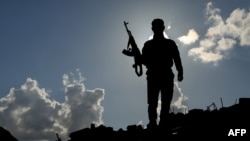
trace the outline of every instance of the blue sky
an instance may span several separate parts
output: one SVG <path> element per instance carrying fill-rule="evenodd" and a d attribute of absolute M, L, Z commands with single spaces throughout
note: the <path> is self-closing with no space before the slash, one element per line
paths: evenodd
<path fill-rule="evenodd" d="M 186 107 L 190 110 L 195 108 L 204 109 L 213 102 L 221 108 L 220 98 L 222 98 L 224 106 L 229 106 L 234 104 L 236 100 L 242 97 L 249 97 L 250 49 L 250 13 L 248 0 L 236 1 L 237 0 L 223 1 L 192 0 L 158 1 L 99 1 L 95 0 L 87 1 L 74 0 L 70 1 L 49 0 L 37 1 L 26 0 L 22 1 L 0 1 L 0 51 L 0 64 L 1 68 L 0 79 L 0 113 L 4 115 L 8 109 L 11 114 L 11 106 L 26 109 L 18 104 L 18 93 L 31 94 L 33 89 L 28 92 L 25 88 L 36 88 L 36 95 L 46 95 L 43 103 L 47 99 L 52 100 L 48 103 L 57 103 L 61 109 L 57 112 L 66 108 L 62 105 L 71 105 L 76 111 L 80 112 L 82 107 L 72 106 L 73 101 L 78 99 L 72 98 L 71 104 L 69 100 L 71 96 L 69 88 L 80 90 L 76 91 L 80 96 L 83 91 L 95 94 L 92 104 L 98 107 L 94 117 L 99 117 L 92 121 L 117 129 L 141 122 L 147 125 L 146 82 L 145 74 L 141 77 L 137 77 L 132 67 L 133 59 L 123 55 L 121 51 L 126 48 L 128 37 L 123 24 L 124 19 L 129 22 L 129 27 L 140 49 L 152 34 L 150 22 L 155 18 L 162 18 L 169 28 L 164 32 L 177 43 L 180 51 L 184 69 L 184 80 L 176 85 L 177 92 L 181 97 L 179 105 Z M 71 131 L 76 130 L 88 124 L 81 124 L 77 127 L 71 123 Z M 22 123 L 22 127 L 30 127 L 30 129 L 40 131 L 42 127 L 31 127 Z M 9 130 L 13 129 L 4 122 L 0 123 Z M 27 138 L 13 130 L 15 134 L 22 139 Z M 85 112 L 84 106 L 80 117 L 84 117 Z M 17 101 L 10 101 L 12 96 Z M 25 101 L 32 104 L 32 99 Z M 63 134 L 68 131 L 60 130 Z M 82 101 L 78 101 L 79 103 L 84 105 Z M 57 129 L 55 124 L 53 131 Z M 34 139 L 40 138 L 34 135 Z M 72 114 L 70 119 L 74 119 Z M 16 125 L 21 124 L 16 121 Z"/>

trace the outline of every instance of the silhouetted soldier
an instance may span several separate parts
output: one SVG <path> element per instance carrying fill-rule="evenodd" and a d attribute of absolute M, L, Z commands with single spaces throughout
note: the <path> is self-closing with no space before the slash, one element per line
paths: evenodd
<path fill-rule="evenodd" d="M 152 30 L 154 33 L 153 39 L 145 42 L 144 46 L 142 50 L 142 63 L 146 66 L 147 70 L 146 75 L 147 73 L 147 85 L 148 107 L 148 114 L 149 122 L 147 126 L 149 128 L 153 128 L 157 126 L 157 110 L 159 93 L 161 92 L 161 106 L 160 119 L 159 126 L 167 126 L 168 117 L 169 113 L 170 106 L 173 95 L 174 79 L 174 74 L 171 69 L 174 63 L 178 72 L 178 81 L 183 81 L 183 69 L 180 56 L 179 51 L 176 44 L 173 40 L 165 38 L 163 32 L 165 28 L 163 19 L 154 19 L 152 22 Z"/>

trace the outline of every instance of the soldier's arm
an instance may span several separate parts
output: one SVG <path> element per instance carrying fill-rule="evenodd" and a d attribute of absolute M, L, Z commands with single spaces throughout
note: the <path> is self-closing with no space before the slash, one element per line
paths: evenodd
<path fill-rule="evenodd" d="M 174 43 L 173 42 L 174 46 L 174 56 L 173 57 L 176 68 L 178 72 L 178 80 L 181 81 L 183 80 L 183 68 L 181 59 L 179 51 L 177 45 Z"/>
<path fill-rule="evenodd" d="M 143 47 L 142 50 L 141 58 L 142 62 L 143 65 L 147 66 L 148 64 L 148 57 L 147 46 L 147 42 L 146 42 Z"/>

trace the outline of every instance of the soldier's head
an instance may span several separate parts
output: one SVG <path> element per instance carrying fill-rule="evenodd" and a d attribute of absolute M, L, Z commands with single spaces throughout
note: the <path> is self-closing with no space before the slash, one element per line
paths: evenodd
<path fill-rule="evenodd" d="M 157 18 L 153 20 L 151 24 L 152 24 L 152 31 L 156 34 L 162 34 L 165 28 L 164 23 L 165 22 L 161 19 L 159 18 Z"/>

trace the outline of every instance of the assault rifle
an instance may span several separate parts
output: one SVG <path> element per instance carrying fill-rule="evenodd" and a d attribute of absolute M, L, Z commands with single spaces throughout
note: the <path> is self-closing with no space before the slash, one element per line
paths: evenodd
<path fill-rule="evenodd" d="M 129 38 L 127 46 L 127 49 L 125 49 L 121 52 L 125 55 L 132 57 L 134 57 L 134 64 L 131 66 L 135 69 L 135 73 L 138 75 L 136 76 L 141 76 L 143 72 L 142 68 L 141 53 L 138 47 L 137 46 L 133 36 L 131 32 L 128 28 L 127 25 L 129 23 L 124 21 L 124 25 L 128 34 Z"/>

